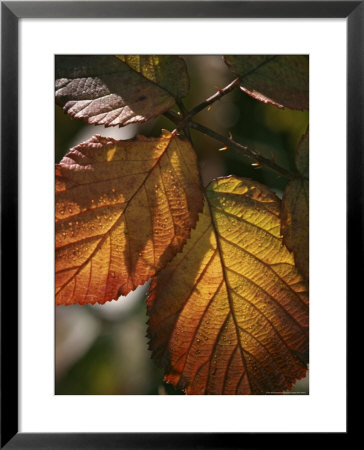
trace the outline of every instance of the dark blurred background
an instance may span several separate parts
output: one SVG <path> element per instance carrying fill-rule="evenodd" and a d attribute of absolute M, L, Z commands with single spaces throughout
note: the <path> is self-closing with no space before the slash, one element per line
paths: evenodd
<path fill-rule="evenodd" d="M 148 287 L 147 283 L 126 296 L 103 305 L 87 306 L 74 305 L 57 307 L 55 312 L 56 328 L 56 370 L 55 393 L 63 395 L 110 395 L 143 394 L 172 395 L 183 393 L 163 382 L 163 371 L 158 368 L 151 359 L 146 337 L 147 321 L 145 300 Z M 234 140 L 255 150 L 269 158 L 273 157 L 278 164 L 294 171 L 294 152 L 299 140 L 307 128 L 309 117 L 307 111 L 281 110 L 273 106 L 258 102 L 236 89 L 194 117 L 196 121 L 225 136 L 231 134 Z M 247 159 L 236 150 L 218 151 L 225 145 L 192 129 L 192 141 L 198 156 L 202 179 L 205 185 L 215 177 L 233 174 L 254 179 L 268 185 L 280 198 L 288 181 L 267 168 L 257 168 L 251 165 L 253 161 Z M 129 139 L 138 134 L 149 136 L 160 136 L 161 127 L 173 131 L 173 124 L 164 117 L 139 125 L 131 125 L 121 128 L 108 128 L 91 126 L 79 121 L 71 119 L 57 106 L 55 112 L 55 161 L 59 162 L 69 149 L 96 134 L 122 139 Z M 189 110 L 225 86 L 235 78 L 224 63 L 221 56 L 209 56 L 191 55 L 185 57 L 190 77 L 190 93 L 183 102 Z M 308 394 L 308 375 L 304 380 L 300 380 L 293 389 L 294 393 Z"/>

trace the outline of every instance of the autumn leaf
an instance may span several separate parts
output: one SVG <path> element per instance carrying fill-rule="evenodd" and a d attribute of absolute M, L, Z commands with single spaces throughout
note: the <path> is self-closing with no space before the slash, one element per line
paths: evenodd
<path fill-rule="evenodd" d="M 297 266 L 307 280 L 309 277 L 309 183 L 308 179 L 309 173 L 309 133 L 308 129 L 302 138 L 296 152 L 296 166 L 300 174 L 300 176 L 290 182 L 286 188 L 283 196 L 281 212 L 281 230 L 284 238 L 283 240 L 285 244 L 290 250 L 294 252 L 295 262 Z"/>
<path fill-rule="evenodd" d="M 56 56 L 56 101 L 71 117 L 84 120 L 90 124 L 110 126 L 123 126 L 137 122 L 144 122 L 156 117 L 173 107 L 177 98 L 183 98 L 189 91 L 189 80 L 184 60 L 177 56 L 84 56 Z"/>
<path fill-rule="evenodd" d="M 299 110 L 308 109 L 309 105 L 309 67 L 308 56 L 302 55 L 257 55 L 235 56 L 230 55 L 224 57 L 225 62 L 233 73 L 241 77 L 241 89 L 246 93 L 256 99 L 265 103 L 269 103 L 281 108 L 286 107 Z"/>
<path fill-rule="evenodd" d="M 158 272 L 183 246 L 196 222 L 203 201 L 195 154 L 188 140 L 165 131 L 161 138 L 146 138 L 140 135 L 134 140 L 122 141 L 96 136 L 72 149 L 56 167 L 56 303 L 61 304 L 105 302 L 126 294 Z"/>
<path fill-rule="evenodd" d="M 166 373 L 165 380 L 188 394 L 257 394 L 276 393 L 291 389 L 296 380 L 305 376 L 308 357 L 308 295 L 306 286 L 294 265 L 293 256 L 282 243 L 279 214 L 281 201 L 264 186 L 256 182 L 231 176 L 213 181 L 207 189 L 204 211 L 200 214 L 197 226 L 183 250 L 153 280 L 147 302 L 149 319 L 148 333 L 153 357 Z"/>
<path fill-rule="evenodd" d="M 295 158 L 295 163 L 298 170 L 302 177 L 307 178 L 309 177 L 309 132 L 308 127 L 306 131 L 302 137 L 296 151 Z"/>

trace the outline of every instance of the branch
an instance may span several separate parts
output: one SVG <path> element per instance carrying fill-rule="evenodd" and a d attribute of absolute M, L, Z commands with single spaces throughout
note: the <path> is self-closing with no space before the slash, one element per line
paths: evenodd
<path fill-rule="evenodd" d="M 273 56 L 265 60 L 257 66 L 250 70 L 246 73 L 233 80 L 232 82 L 222 89 L 220 89 L 214 94 L 210 97 L 195 107 L 186 115 L 186 111 L 181 110 L 184 114 L 185 118 L 190 119 L 198 113 L 230 92 L 239 85 L 242 80 L 276 58 L 276 55 Z"/>
<path fill-rule="evenodd" d="M 208 128 L 196 122 L 190 121 L 189 124 L 190 127 L 195 129 L 202 133 L 211 137 L 223 143 L 228 147 L 234 148 L 240 151 L 247 157 L 259 163 L 259 165 L 264 166 L 276 171 L 281 175 L 289 179 L 294 179 L 295 175 L 283 168 L 276 164 L 273 160 L 266 158 L 262 156 L 258 153 L 252 150 L 247 147 L 240 144 L 231 139 L 219 134 Z"/>
<path fill-rule="evenodd" d="M 170 110 L 163 113 L 163 115 L 175 125 L 178 126 L 180 125 L 182 118 L 181 116 L 174 111 Z"/>
<path fill-rule="evenodd" d="M 210 97 L 195 107 L 188 113 L 188 118 L 192 117 L 204 109 L 224 96 L 230 92 L 238 85 L 242 78 L 238 77 L 229 84 L 224 88 L 219 90 L 214 94 Z"/>

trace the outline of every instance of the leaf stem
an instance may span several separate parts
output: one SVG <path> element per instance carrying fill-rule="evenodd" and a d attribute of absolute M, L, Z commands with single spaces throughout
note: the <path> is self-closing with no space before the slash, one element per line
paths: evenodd
<path fill-rule="evenodd" d="M 188 114 L 188 112 L 182 100 L 183 99 L 178 99 L 177 98 L 176 103 L 184 117 L 186 117 Z"/>
<path fill-rule="evenodd" d="M 171 111 L 166 111 L 163 115 L 175 125 L 178 130 L 183 130 L 184 133 L 187 138 L 191 141 L 191 137 L 190 133 L 189 124 L 180 113 L 176 113 L 175 111 L 169 110 Z"/>
<path fill-rule="evenodd" d="M 277 172 L 281 175 L 289 179 L 294 179 L 295 175 L 283 168 L 277 164 L 271 159 L 265 158 L 255 151 L 250 149 L 247 147 L 238 143 L 231 139 L 219 134 L 212 130 L 196 122 L 190 121 L 189 124 L 190 127 L 223 143 L 228 147 L 234 148 L 240 151 L 247 157 L 259 163 L 260 166 L 265 166 Z"/>
<path fill-rule="evenodd" d="M 180 124 L 182 117 L 174 111 L 170 110 L 163 113 L 163 115 L 175 125 L 177 126 Z"/>

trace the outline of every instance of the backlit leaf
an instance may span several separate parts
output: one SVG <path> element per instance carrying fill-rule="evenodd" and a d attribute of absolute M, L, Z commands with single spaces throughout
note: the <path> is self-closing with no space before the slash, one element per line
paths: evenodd
<path fill-rule="evenodd" d="M 308 178 L 309 176 L 309 130 L 307 129 L 305 134 L 303 135 L 299 144 L 296 151 L 295 160 L 296 166 L 299 172 L 303 177 Z"/>
<path fill-rule="evenodd" d="M 188 93 L 189 85 L 189 80 L 184 60 L 177 56 L 99 56 L 95 55 L 87 56 L 56 56 L 56 101 L 71 117 L 86 120 L 89 124 L 111 126 L 124 126 L 131 123 L 144 122 L 160 115 L 174 106 L 176 98 L 184 97 Z"/>
<path fill-rule="evenodd" d="M 190 394 L 260 394 L 280 392 L 291 389 L 296 380 L 305 376 L 308 356 L 308 295 L 306 286 L 294 265 L 293 256 L 282 243 L 279 214 L 280 200 L 264 186 L 252 181 L 231 176 L 214 181 L 208 186 L 204 210 L 182 253 L 178 254 L 152 282 L 148 304 L 150 346 L 153 358 L 165 369 L 166 381 Z"/>
<path fill-rule="evenodd" d="M 161 138 L 146 138 L 140 135 L 134 140 L 122 141 L 96 136 L 72 149 L 56 167 L 56 303 L 60 304 L 105 302 L 126 294 L 145 282 L 156 273 L 181 249 L 195 224 L 203 202 L 195 154 L 188 140 L 180 138 L 165 131 Z"/>
<path fill-rule="evenodd" d="M 296 152 L 296 166 L 299 171 L 301 176 L 291 181 L 286 188 L 283 196 L 281 214 L 281 229 L 284 239 L 285 244 L 294 254 L 296 265 L 307 280 L 309 276 L 309 183 L 308 179 L 309 171 L 309 134 L 307 130 L 300 143 Z"/>
<path fill-rule="evenodd" d="M 265 103 L 270 103 L 280 108 L 285 107 L 301 110 L 309 108 L 309 63 L 308 56 L 302 55 L 257 55 L 235 56 L 230 55 L 224 57 L 226 63 L 232 72 L 241 77 L 241 89 L 246 93 L 256 99 Z"/>

